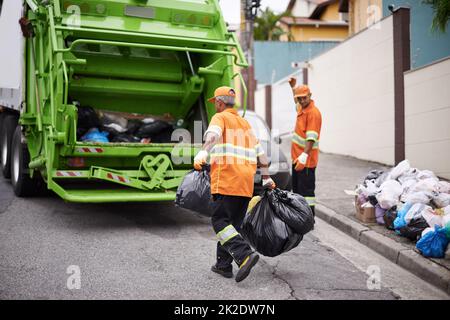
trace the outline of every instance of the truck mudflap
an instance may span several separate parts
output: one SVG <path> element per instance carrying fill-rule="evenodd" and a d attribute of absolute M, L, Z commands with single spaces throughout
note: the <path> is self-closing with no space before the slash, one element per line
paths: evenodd
<path fill-rule="evenodd" d="M 160 154 L 156 156 L 148 155 L 143 158 L 139 166 L 139 170 L 118 170 L 95 166 L 90 167 L 88 170 L 54 170 L 52 174 L 52 179 L 49 179 L 49 187 L 65 200 L 73 202 L 117 202 L 140 201 L 169 201 L 175 199 L 176 192 L 175 190 L 181 182 L 188 170 L 174 170 L 170 158 L 164 154 Z M 65 180 L 82 180 L 82 179 L 102 181 L 119 185 L 126 188 L 108 189 L 65 189 L 59 182 Z"/>

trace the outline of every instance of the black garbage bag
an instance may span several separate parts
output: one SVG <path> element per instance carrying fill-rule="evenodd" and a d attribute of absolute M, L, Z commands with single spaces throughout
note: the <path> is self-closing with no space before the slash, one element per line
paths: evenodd
<path fill-rule="evenodd" d="M 172 141 L 172 135 L 173 131 L 174 131 L 172 127 L 168 127 L 157 134 L 152 136 L 152 142 L 155 143 L 162 143 L 179 142 L 177 141 Z"/>
<path fill-rule="evenodd" d="M 175 202 L 175 206 L 187 209 L 208 216 L 212 216 L 212 212 L 210 184 L 209 165 L 205 165 L 201 171 L 192 170 L 186 175 L 177 190 Z"/>
<path fill-rule="evenodd" d="M 276 189 L 274 190 L 266 190 L 261 197 L 261 199 L 246 215 L 243 222 L 241 230 L 241 234 L 250 244 L 257 251 L 266 256 L 272 257 L 277 256 L 294 248 L 300 243 L 305 233 L 311 230 L 314 223 L 313 213 L 305 200 L 303 201 L 293 194 L 289 192 Z"/>
<path fill-rule="evenodd" d="M 375 195 L 370 195 L 372 196 L 368 196 L 368 201 L 369 201 L 371 205 L 375 207 L 378 203 L 378 201 Z"/>
<path fill-rule="evenodd" d="M 272 192 L 268 192 L 269 201 L 272 208 L 280 219 L 283 221 L 297 233 L 304 235 L 313 229 L 315 223 L 312 211 L 305 198 L 298 194 L 276 188 Z"/>
<path fill-rule="evenodd" d="M 136 134 L 137 136 L 142 138 L 151 137 L 161 132 L 166 129 L 171 128 L 172 128 L 172 125 L 164 121 L 159 120 L 155 120 L 155 121 L 145 124 L 141 125 L 139 129 L 137 129 Z"/>
<path fill-rule="evenodd" d="M 367 175 L 364 180 L 364 186 L 368 186 L 366 185 L 366 181 L 371 180 L 375 180 L 379 178 L 384 172 L 383 170 L 371 170 Z"/>
<path fill-rule="evenodd" d="M 78 116 L 77 131 L 77 135 L 81 136 L 82 135 L 92 128 L 100 128 L 101 124 L 97 114 L 93 108 L 89 106 L 79 106 L 77 112 Z"/>
<path fill-rule="evenodd" d="M 120 134 L 116 134 L 111 140 L 111 142 L 116 142 L 133 143 L 138 143 L 142 140 L 141 139 L 137 137 L 130 134 L 124 133 L 118 133 Z"/>
<path fill-rule="evenodd" d="M 142 124 L 140 120 L 128 120 L 127 129 L 127 133 L 135 135 L 137 131 L 141 126 Z"/>
<path fill-rule="evenodd" d="M 395 230 L 394 225 L 394 221 L 397 217 L 397 207 L 395 206 L 385 212 L 383 218 L 386 227 L 391 230 Z"/>
<path fill-rule="evenodd" d="M 400 234 L 405 237 L 413 241 L 417 241 L 421 236 L 422 232 L 427 228 L 429 227 L 428 223 L 426 221 L 423 217 L 420 216 L 419 218 L 413 219 L 408 223 L 408 225 L 399 229 Z"/>

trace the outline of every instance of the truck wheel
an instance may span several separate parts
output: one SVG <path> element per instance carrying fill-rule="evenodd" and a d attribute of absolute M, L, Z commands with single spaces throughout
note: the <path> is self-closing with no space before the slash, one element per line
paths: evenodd
<path fill-rule="evenodd" d="M 28 166 L 30 159 L 28 149 L 26 145 L 21 142 L 22 134 L 20 125 L 18 125 L 15 130 L 12 142 L 11 153 L 11 181 L 15 195 L 19 197 L 25 197 L 30 196 L 36 194 L 38 189 L 37 180 L 30 178 Z"/>
<path fill-rule="evenodd" d="M 15 116 L 11 115 L 4 115 L 2 123 L 0 129 L 0 146 L 1 154 L 0 165 L 3 176 L 8 180 L 11 176 L 11 148 L 12 138 L 14 134 L 14 131 L 17 125 L 17 120 Z"/>

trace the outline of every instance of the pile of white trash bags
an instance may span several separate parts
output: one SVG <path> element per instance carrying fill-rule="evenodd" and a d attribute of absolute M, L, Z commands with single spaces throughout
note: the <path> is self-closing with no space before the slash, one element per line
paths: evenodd
<path fill-rule="evenodd" d="M 450 182 L 439 180 L 432 171 L 412 168 L 408 160 L 405 160 L 389 171 L 374 170 L 369 173 L 362 184 L 357 187 L 357 204 L 365 207 L 374 205 L 377 223 L 383 225 L 399 234 L 413 241 L 417 241 L 416 247 L 425 257 L 443 258 L 450 240 Z"/>

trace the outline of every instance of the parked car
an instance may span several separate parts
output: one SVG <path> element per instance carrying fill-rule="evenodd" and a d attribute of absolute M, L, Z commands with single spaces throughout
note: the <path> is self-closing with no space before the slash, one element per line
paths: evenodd
<path fill-rule="evenodd" d="M 270 165 L 269 172 L 272 178 L 275 182 L 278 188 L 285 190 L 292 190 L 291 172 L 289 163 L 286 156 L 274 139 L 272 139 L 270 130 L 264 119 L 254 112 L 247 110 L 244 117 L 250 124 L 255 134 L 259 140 L 269 160 Z M 255 178 L 254 194 L 260 194 L 263 190 L 261 183 L 262 181 L 260 169 L 258 169 Z M 241 109 L 239 112 L 242 117 L 243 112 Z"/>

